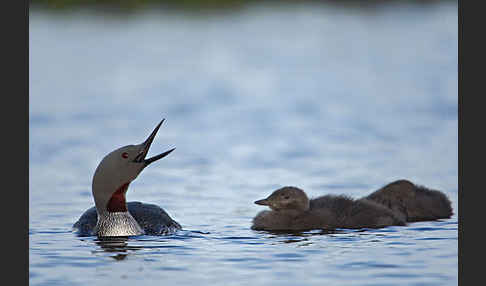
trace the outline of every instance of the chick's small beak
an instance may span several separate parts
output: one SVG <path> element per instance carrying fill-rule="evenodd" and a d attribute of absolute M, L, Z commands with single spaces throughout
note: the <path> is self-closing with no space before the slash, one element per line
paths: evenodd
<path fill-rule="evenodd" d="M 263 200 L 258 200 L 254 202 L 255 204 L 262 205 L 269 205 L 268 200 L 266 199 L 261 199 Z"/>
<path fill-rule="evenodd" d="M 142 149 L 140 153 L 135 157 L 134 162 L 138 162 L 139 163 L 143 162 L 145 167 L 154 162 L 166 156 L 176 149 L 176 148 L 171 149 L 167 151 L 153 157 L 146 159 L 145 158 L 158 130 L 164 121 L 166 119 L 162 119 L 162 120 L 156 127 L 152 132 L 148 138 L 140 145 L 142 145 Z"/>

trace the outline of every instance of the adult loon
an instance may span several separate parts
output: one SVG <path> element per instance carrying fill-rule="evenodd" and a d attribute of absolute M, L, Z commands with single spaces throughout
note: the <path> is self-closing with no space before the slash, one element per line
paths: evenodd
<path fill-rule="evenodd" d="M 265 199 L 255 201 L 255 204 L 269 206 L 271 210 L 262 211 L 253 218 L 252 230 L 269 230 L 280 231 L 289 230 L 293 231 L 317 229 L 325 229 L 348 228 L 352 229 L 365 228 L 379 228 L 394 225 L 404 225 L 408 222 L 431 220 L 451 217 L 452 213 L 451 203 L 444 193 L 416 185 L 406 180 L 398 180 L 387 185 L 367 196 L 357 200 L 341 195 L 327 195 L 309 200 L 305 192 L 298 188 L 289 186 L 278 189 Z"/>
<path fill-rule="evenodd" d="M 162 119 L 147 139 L 142 144 L 124 146 L 111 152 L 101 160 L 94 174 L 92 182 L 92 190 L 95 206 L 85 211 L 79 219 L 73 226 L 81 237 L 94 235 L 101 237 L 134 236 L 143 234 L 156 235 L 171 234 L 182 227 L 170 217 L 163 209 L 156 205 L 137 202 L 126 202 L 125 195 L 131 182 L 136 179 L 142 170 L 150 164 L 170 154 L 175 148 L 150 158 L 145 158 L 157 132 L 165 119 Z"/>

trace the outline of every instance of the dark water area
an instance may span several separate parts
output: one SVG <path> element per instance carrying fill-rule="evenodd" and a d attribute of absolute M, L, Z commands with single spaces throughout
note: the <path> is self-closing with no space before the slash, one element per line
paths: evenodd
<path fill-rule="evenodd" d="M 398 3 L 365 9 L 310 4 L 277 6 L 254 5 L 236 12 L 197 16 L 160 9 L 141 11 L 130 16 L 81 10 L 63 14 L 30 8 L 29 27 L 29 285 L 161 285 L 457 285 L 458 254 L 457 51 L 457 3 L 448 1 L 425 5 Z M 374 229 L 274 233 L 250 230 L 252 217 L 265 208 L 252 203 L 282 186 L 291 185 L 304 189 L 311 198 L 326 194 L 345 194 L 358 199 L 392 181 L 403 178 L 445 192 L 453 204 L 454 214 L 450 219 Z M 140 236 L 114 241 L 101 241 L 95 237 L 77 237 L 70 227 L 93 203 L 90 179 L 103 156 L 121 146 L 141 143 L 162 118 L 166 118 L 149 152 L 149 157 L 175 147 L 176 151 L 145 169 L 129 187 L 126 200 L 158 204 L 182 225 L 183 230 L 168 236 Z"/>

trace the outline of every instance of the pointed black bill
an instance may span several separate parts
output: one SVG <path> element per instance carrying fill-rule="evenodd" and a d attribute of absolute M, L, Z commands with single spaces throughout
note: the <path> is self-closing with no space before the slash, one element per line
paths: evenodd
<path fill-rule="evenodd" d="M 148 159 L 145 159 L 144 162 L 146 166 L 153 162 L 158 160 L 166 156 L 176 149 L 177 148 L 173 148 L 169 150 L 160 154 L 155 156 Z"/>
<path fill-rule="evenodd" d="M 144 147 L 144 151 L 148 151 L 160 127 L 165 120 L 166 119 L 162 119 L 161 121 L 155 128 L 147 139 L 142 143 Z"/>
<path fill-rule="evenodd" d="M 158 160 L 166 156 L 172 152 L 175 148 L 172 149 L 155 156 L 148 159 L 145 159 L 145 158 L 152 143 L 160 127 L 165 120 L 166 119 L 162 119 L 162 120 L 155 128 L 147 139 L 141 144 L 143 148 L 139 155 L 134 159 L 134 162 L 143 162 L 145 166 L 149 165 L 149 164 Z"/>
<path fill-rule="evenodd" d="M 262 205 L 268 205 L 268 203 L 267 199 L 261 199 L 263 200 L 258 200 L 254 202 L 255 204 Z"/>

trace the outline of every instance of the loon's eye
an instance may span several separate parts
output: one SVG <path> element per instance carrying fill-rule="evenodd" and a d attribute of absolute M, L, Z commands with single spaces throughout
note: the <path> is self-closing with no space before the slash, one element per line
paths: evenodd
<path fill-rule="evenodd" d="M 121 156 L 126 159 L 127 157 L 128 159 L 128 154 L 129 153 L 125 152 L 124 153 L 123 152 Z"/>

